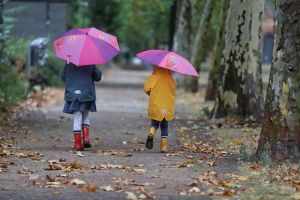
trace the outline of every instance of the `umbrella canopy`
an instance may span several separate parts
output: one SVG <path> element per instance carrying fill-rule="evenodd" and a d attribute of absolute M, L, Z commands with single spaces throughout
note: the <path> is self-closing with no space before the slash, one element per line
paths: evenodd
<path fill-rule="evenodd" d="M 136 54 L 137 57 L 143 60 L 147 61 L 160 67 L 168 69 L 179 73 L 188 75 L 197 76 L 198 78 L 198 74 L 197 72 L 190 62 L 189 63 L 186 59 L 179 55 L 173 52 L 164 50 L 147 50 Z"/>
<path fill-rule="evenodd" d="M 104 64 L 110 60 L 120 52 L 120 49 L 117 41 L 117 37 L 114 36 L 99 30 L 95 28 L 81 28 L 77 29 L 72 29 L 66 33 L 61 37 L 54 41 L 54 45 L 57 57 L 72 63 L 78 66 L 82 66 L 96 64 Z"/>

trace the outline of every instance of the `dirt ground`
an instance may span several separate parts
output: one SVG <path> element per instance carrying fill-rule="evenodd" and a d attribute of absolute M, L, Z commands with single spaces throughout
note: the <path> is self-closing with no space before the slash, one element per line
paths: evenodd
<path fill-rule="evenodd" d="M 297 164 L 284 163 L 278 166 L 273 166 L 271 162 L 266 158 L 264 163 L 259 164 L 250 159 L 255 149 L 260 128 L 251 122 L 241 125 L 235 125 L 234 120 L 212 122 L 207 119 L 214 102 L 203 102 L 204 90 L 196 94 L 185 94 L 182 90 L 177 91 L 176 119 L 171 122 L 169 138 L 169 153 L 165 154 L 160 153 L 159 148 L 160 140 L 159 131 L 155 139 L 154 149 L 149 150 L 144 147 L 150 121 L 147 117 L 147 96 L 143 94 L 143 82 L 150 73 L 141 71 L 128 71 L 113 69 L 105 71 L 105 81 L 97 85 L 97 113 L 91 113 L 91 134 L 92 148 L 82 152 L 72 152 L 73 137 L 72 132 L 72 116 L 61 112 L 63 104 L 63 89 L 47 88 L 42 95 L 33 96 L 34 101 L 28 100 L 21 105 L 26 111 L 17 111 L 0 130 L 1 134 L 0 162 L 0 199 L 144 199 L 295 199 L 299 199 L 300 180 Z"/>

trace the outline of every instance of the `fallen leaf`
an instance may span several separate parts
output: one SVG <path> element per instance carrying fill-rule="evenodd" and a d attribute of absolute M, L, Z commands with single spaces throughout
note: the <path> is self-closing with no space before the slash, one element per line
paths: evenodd
<path fill-rule="evenodd" d="M 85 185 L 82 187 L 80 189 L 81 192 L 96 192 L 97 188 L 98 187 L 94 184 L 88 184 L 86 185 Z"/>
<path fill-rule="evenodd" d="M 114 191 L 114 188 L 110 185 L 106 185 L 108 186 L 103 186 L 99 187 L 100 190 L 105 191 Z"/>
<path fill-rule="evenodd" d="M 28 174 L 33 172 L 24 166 L 23 165 L 21 169 L 16 172 L 19 174 Z"/>
<path fill-rule="evenodd" d="M 140 194 L 138 197 L 138 199 L 147 199 L 147 196 L 144 194 Z"/>
<path fill-rule="evenodd" d="M 123 169 L 126 167 L 122 165 L 116 165 L 108 163 L 106 164 L 99 164 L 97 168 L 98 169 Z"/>
<path fill-rule="evenodd" d="M 84 185 L 87 184 L 83 181 L 78 179 L 72 179 L 71 182 L 71 184 L 76 185 Z"/>
<path fill-rule="evenodd" d="M 37 175 L 29 175 L 28 179 L 31 180 L 35 180 L 39 178 L 39 176 Z"/>
<path fill-rule="evenodd" d="M 62 165 L 56 164 L 50 164 L 50 166 L 49 164 L 47 168 L 44 169 L 47 170 L 64 170 L 65 169 Z"/>
<path fill-rule="evenodd" d="M 300 198 L 300 192 L 296 192 L 290 195 L 290 197 L 292 197 L 294 199 L 299 200 Z"/>
<path fill-rule="evenodd" d="M 261 170 L 261 166 L 259 165 L 260 164 L 254 163 L 250 165 L 250 168 L 254 170 L 260 171 Z"/>
<path fill-rule="evenodd" d="M 201 190 L 197 187 L 192 187 L 189 191 L 189 193 L 199 193 L 200 191 Z"/>
<path fill-rule="evenodd" d="M 138 200 L 137 196 L 132 192 L 126 192 L 127 196 L 126 199 L 129 200 Z"/>
<path fill-rule="evenodd" d="M 58 160 L 49 160 L 47 161 L 51 164 L 56 164 L 61 162 Z"/>
<path fill-rule="evenodd" d="M 145 191 L 145 187 L 143 186 L 139 186 L 139 189 L 142 193 L 147 199 L 154 199 L 154 196 L 151 196 L 153 195 Z"/>
<path fill-rule="evenodd" d="M 78 151 L 77 150 L 76 155 L 80 157 L 84 157 L 85 156 L 81 153 L 83 152 Z"/>
<path fill-rule="evenodd" d="M 203 160 L 207 165 L 212 166 L 217 165 L 215 163 L 217 162 L 213 159 L 207 158 L 209 157 L 204 156 L 204 157 L 200 159 Z"/>
<path fill-rule="evenodd" d="M 183 196 L 187 195 L 187 192 L 185 191 L 181 191 L 180 190 L 179 195 Z"/>
<path fill-rule="evenodd" d="M 138 173 L 144 173 L 148 171 L 144 169 L 139 169 L 135 168 L 132 170 Z"/>
<path fill-rule="evenodd" d="M 46 182 L 47 185 L 58 186 L 62 185 L 61 184 L 60 182 Z"/>
<path fill-rule="evenodd" d="M 56 182 L 56 180 L 55 176 L 47 175 L 46 174 L 46 178 L 48 182 Z"/>
<path fill-rule="evenodd" d="M 186 160 L 185 160 L 176 165 L 178 168 L 182 168 L 189 167 L 194 166 L 192 165 L 196 163 L 196 161 L 192 159 L 188 159 Z"/>
<path fill-rule="evenodd" d="M 63 165 L 66 169 L 67 171 L 72 170 L 76 170 L 84 168 L 83 167 L 82 163 L 80 162 L 82 161 L 75 161 L 75 162 L 63 164 Z"/>
<path fill-rule="evenodd" d="M 101 156 L 112 156 L 125 157 L 129 157 L 133 155 L 131 153 L 127 153 L 121 150 L 110 150 L 104 151 L 104 150 L 99 153 Z"/>
<path fill-rule="evenodd" d="M 11 155 L 11 151 L 7 150 L 2 150 L 4 151 L 0 152 L 0 156 L 3 157 L 7 157 Z"/>
<path fill-rule="evenodd" d="M 188 186 L 192 186 L 193 187 L 198 185 L 198 182 L 197 181 L 193 181 L 189 183 L 188 182 Z"/>
<path fill-rule="evenodd" d="M 225 187 L 236 187 L 237 185 L 235 182 L 226 180 L 219 180 L 218 183 L 218 185 Z"/>
<path fill-rule="evenodd" d="M 224 190 L 222 195 L 225 196 L 230 196 L 234 195 L 235 191 L 233 190 L 228 190 L 226 189 Z"/>
<path fill-rule="evenodd" d="M 226 174 L 224 175 L 229 176 L 238 180 L 243 181 L 249 180 L 249 176 L 245 176 L 233 174 Z"/>

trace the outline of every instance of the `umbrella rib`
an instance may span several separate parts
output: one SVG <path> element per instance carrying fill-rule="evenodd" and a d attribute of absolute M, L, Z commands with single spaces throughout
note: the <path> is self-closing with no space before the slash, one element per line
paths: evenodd
<path fill-rule="evenodd" d="M 82 43 L 84 45 L 81 45 L 79 52 L 78 61 L 77 59 L 77 64 L 78 66 L 82 55 L 81 53 L 83 46 L 84 48 L 85 41 L 87 38 L 87 36 L 85 36 Z"/>

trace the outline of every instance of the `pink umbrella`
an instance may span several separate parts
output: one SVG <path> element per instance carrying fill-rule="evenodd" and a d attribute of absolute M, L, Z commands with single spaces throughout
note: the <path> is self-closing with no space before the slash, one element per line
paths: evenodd
<path fill-rule="evenodd" d="M 143 60 L 147 61 L 160 67 L 168 69 L 179 73 L 189 75 L 195 76 L 199 77 L 197 72 L 194 68 L 191 63 L 189 63 L 186 59 L 179 55 L 173 52 L 164 50 L 147 50 L 136 54 L 137 57 Z"/>
<path fill-rule="evenodd" d="M 79 29 L 72 29 L 66 33 L 58 39 L 54 41 L 54 45 L 56 52 L 56 56 L 62 59 L 72 63 L 78 66 L 81 66 L 95 64 L 104 64 L 115 56 L 120 52 L 120 49 L 117 41 L 117 37 L 101 31 L 95 28 L 81 28 Z"/>

